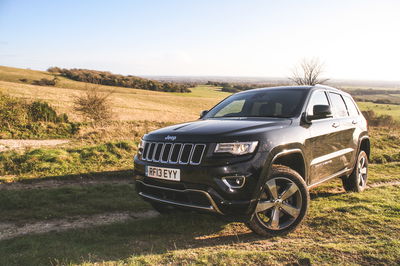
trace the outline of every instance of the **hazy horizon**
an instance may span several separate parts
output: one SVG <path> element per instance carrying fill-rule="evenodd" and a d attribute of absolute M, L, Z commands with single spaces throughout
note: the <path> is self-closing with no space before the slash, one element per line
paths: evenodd
<path fill-rule="evenodd" d="M 60 2 L 52 1 L 2 0 L 0 4 L 0 65 L 41 70 L 54 66 L 69 68 L 83 68 L 107 71 L 118 74 L 142 76 L 192 76 L 284 78 L 289 76 L 294 66 L 303 58 L 318 58 L 326 64 L 324 76 L 334 80 L 377 81 L 399 82 L 397 66 L 400 61 L 400 36 L 396 33 L 400 27 L 400 2 L 392 0 L 377 1 L 341 0 L 332 2 L 311 0 L 297 1 L 216 1 L 189 2 L 181 0 L 168 1 L 120 1 L 113 3 L 106 1 L 81 1 L 75 0 Z"/>

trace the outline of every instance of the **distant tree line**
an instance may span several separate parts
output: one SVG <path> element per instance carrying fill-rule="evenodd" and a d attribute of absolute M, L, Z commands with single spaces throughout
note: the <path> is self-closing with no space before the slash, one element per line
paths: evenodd
<path fill-rule="evenodd" d="M 224 82 L 208 81 L 205 85 L 221 87 L 221 90 L 225 92 L 235 93 L 238 92 L 252 89 L 259 88 L 271 87 L 280 86 L 280 84 L 273 84 L 269 83 L 261 84 L 241 84 Z"/>
<path fill-rule="evenodd" d="M 387 104 L 396 105 L 400 105 L 400 103 L 395 101 L 393 101 L 389 99 L 384 99 L 380 98 L 374 99 L 368 99 L 359 97 L 355 96 L 357 97 L 353 97 L 354 100 L 358 102 L 370 102 L 378 104 Z"/>
<path fill-rule="evenodd" d="M 126 76 L 117 74 L 113 74 L 109 72 L 83 69 L 68 69 L 56 67 L 51 67 L 46 71 L 54 73 L 58 73 L 62 76 L 73 80 L 96 84 L 115 86 L 148 90 L 156 91 L 173 92 L 190 92 L 190 84 L 184 84 L 168 82 L 160 82 L 152 80 L 142 78 L 130 75 Z"/>
<path fill-rule="evenodd" d="M 396 94 L 400 94 L 400 90 L 387 90 L 375 89 L 369 88 L 371 89 L 361 89 L 349 90 L 343 89 L 352 95 L 356 96 L 359 95 L 380 95 L 387 94 L 385 95 Z"/>

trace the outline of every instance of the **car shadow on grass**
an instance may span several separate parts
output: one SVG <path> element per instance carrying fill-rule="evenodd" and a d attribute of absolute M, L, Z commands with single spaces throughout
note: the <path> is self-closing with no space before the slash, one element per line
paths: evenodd
<path fill-rule="evenodd" d="M 324 198 L 331 197 L 344 194 L 346 193 L 343 191 L 319 191 L 317 192 L 310 192 L 310 199 L 312 200 L 318 198 Z"/>

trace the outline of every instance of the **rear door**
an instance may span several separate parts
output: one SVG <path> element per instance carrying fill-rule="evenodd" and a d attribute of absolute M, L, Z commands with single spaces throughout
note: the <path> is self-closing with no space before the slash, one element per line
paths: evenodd
<path fill-rule="evenodd" d="M 349 141 L 348 146 L 352 148 L 353 150 L 353 154 L 351 159 L 350 166 L 354 165 L 357 157 L 358 147 L 358 142 L 361 131 L 359 125 L 363 123 L 362 119 L 361 118 L 360 113 L 355 103 L 351 97 L 347 95 L 342 95 L 343 100 L 344 99 L 347 109 L 349 116 L 349 117 L 346 121 L 348 128 L 350 128 L 352 133 L 352 137 Z"/>
<path fill-rule="evenodd" d="M 346 105 L 342 95 L 333 91 L 328 93 L 332 107 L 333 118 L 332 129 L 335 133 L 334 146 L 335 144 L 335 153 L 330 156 L 332 161 L 331 165 L 333 173 L 337 173 L 345 171 L 351 167 L 352 162 L 356 148 L 354 144 L 354 138 L 353 138 L 355 126 L 353 123 L 353 118 L 349 116 L 349 112 Z"/>

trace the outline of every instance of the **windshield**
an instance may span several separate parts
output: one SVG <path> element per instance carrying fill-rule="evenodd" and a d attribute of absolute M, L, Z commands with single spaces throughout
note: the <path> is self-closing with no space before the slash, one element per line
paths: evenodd
<path fill-rule="evenodd" d="M 264 90 L 235 94 L 229 97 L 217 105 L 206 114 L 203 118 L 239 117 L 274 117 L 285 118 L 294 117 L 298 115 L 303 104 L 307 91 L 302 89 L 272 89 L 270 90 Z"/>

